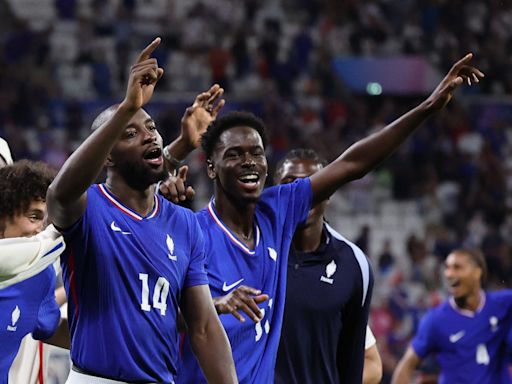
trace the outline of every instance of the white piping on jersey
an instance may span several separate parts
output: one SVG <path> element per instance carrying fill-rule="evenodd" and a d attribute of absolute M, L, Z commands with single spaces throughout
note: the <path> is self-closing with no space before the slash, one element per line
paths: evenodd
<path fill-rule="evenodd" d="M 154 198 L 154 208 L 151 214 L 145 218 L 130 209 L 126 207 L 120 202 L 117 199 L 103 184 L 99 184 L 98 186 L 100 190 L 107 199 L 115 206 L 126 214 L 135 219 L 141 221 L 145 219 L 149 219 L 154 217 L 158 213 L 159 207 L 159 201 L 155 193 Z"/>
<path fill-rule="evenodd" d="M 449 296 L 449 303 L 454 310 L 464 316 L 469 317 L 473 317 L 482 310 L 484 306 L 486 301 L 486 297 L 485 293 L 482 289 L 480 292 L 480 302 L 478 307 L 474 312 L 470 310 L 462 308 L 459 307 L 456 303 L 453 296 Z"/>
<path fill-rule="evenodd" d="M 239 241 L 223 223 L 217 215 L 214 208 L 214 199 L 211 199 L 208 205 L 208 210 L 210 214 L 216 223 L 234 244 L 238 246 L 242 250 L 247 253 L 251 255 L 255 255 L 255 250 L 258 246 L 260 239 L 260 232 L 259 227 L 255 224 L 256 235 L 256 239 L 255 243 L 254 250 L 251 251 L 246 245 Z"/>
<path fill-rule="evenodd" d="M 363 293 L 361 306 L 364 306 L 369 287 L 370 269 L 368 261 L 365 255 L 359 247 L 351 242 L 345 238 L 326 223 L 324 223 L 329 233 L 335 238 L 346 243 L 346 244 L 350 246 L 358 263 L 361 270 L 363 283 Z"/>

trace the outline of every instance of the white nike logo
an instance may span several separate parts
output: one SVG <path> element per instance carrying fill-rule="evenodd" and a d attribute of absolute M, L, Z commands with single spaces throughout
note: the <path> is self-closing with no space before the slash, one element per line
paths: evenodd
<path fill-rule="evenodd" d="M 126 232 L 121 230 L 121 228 L 116 225 L 115 222 L 116 221 L 113 221 L 110 226 L 112 230 L 112 231 L 116 232 L 120 232 L 124 235 L 129 235 L 132 233 L 130 232 Z"/>
<path fill-rule="evenodd" d="M 226 292 L 230 290 L 239 284 L 245 279 L 243 278 L 237 281 L 232 284 L 228 285 L 227 286 L 225 281 L 222 288 L 222 289 L 225 293 Z"/>
<path fill-rule="evenodd" d="M 177 256 L 176 256 L 169 254 L 168 253 L 168 258 L 173 261 L 177 261 Z"/>
<path fill-rule="evenodd" d="M 461 339 L 465 334 L 465 331 L 463 330 L 449 336 L 449 340 L 451 343 L 455 343 Z"/>

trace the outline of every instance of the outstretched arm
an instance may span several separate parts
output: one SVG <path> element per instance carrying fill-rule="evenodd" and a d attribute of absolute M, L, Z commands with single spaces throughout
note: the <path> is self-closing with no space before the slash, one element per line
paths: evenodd
<path fill-rule="evenodd" d="M 186 322 L 192 348 L 199 362 L 208 383 L 213 383 L 226 384 L 238 382 L 236 375 L 230 344 L 216 312 L 211 298 L 211 294 L 208 285 L 200 285 L 185 289 L 181 309 Z"/>
<path fill-rule="evenodd" d="M 149 57 L 160 43 L 160 38 L 157 38 L 142 51 L 133 67 L 132 65 L 125 98 L 104 124 L 90 135 L 70 157 L 65 163 L 48 189 L 47 196 L 48 211 L 50 219 L 58 228 L 67 228 L 77 221 L 84 213 L 86 205 L 86 191 L 95 180 L 101 171 L 110 152 L 128 123 L 138 110 L 150 100 L 157 82 L 163 74 L 163 69 L 158 67 L 156 59 Z"/>
<path fill-rule="evenodd" d="M 472 58 L 472 54 L 468 54 L 452 66 L 449 72 L 425 101 L 381 130 L 355 143 L 330 164 L 310 177 L 313 191 L 313 205 L 330 197 L 338 188 L 352 180 L 360 178 L 373 169 L 395 151 L 419 126 L 425 119 L 435 112 L 443 108 L 450 101 L 454 90 L 464 82 L 471 86 L 472 82 L 477 83 L 484 76 L 482 72 L 468 64 Z"/>
<path fill-rule="evenodd" d="M 411 383 L 413 374 L 417 366 L 420 364 L 421 360 L 414 350 L 410 345 L 405 354 L 399 362 L 394 372 L 392 379 L 392 384 L 406 384 Z"/>

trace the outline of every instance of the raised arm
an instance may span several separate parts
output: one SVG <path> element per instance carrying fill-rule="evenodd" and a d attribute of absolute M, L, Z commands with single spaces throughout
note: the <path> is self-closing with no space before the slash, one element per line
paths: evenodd
<path fill-rule="evenodd" d="M 164 148 L 164 157 L 168 168 L 171 172 L 179 167 L 188 154 L 200 146 L 201 135 L 205 132 L 211 122 L 215 120 L 218 114 L 226 102 L 222 97 L 225 90 L 215 83 L 208 91 L 203 92 L 196 96 L 192 106 L 187 108 L 181 120 L 181 133 L 176 139 Z"/>
<path fill-rule="evenodd" d="M 158 67 L 156 59 L 149 57 L 160 43 L 160 38 L 156 38 L 141 53 L 131 69 L 125 98 L 100 127 L 91 134 L 67 160 L 48 189 L 47 199 L 49 218 L 58 228 L 67 228 L 77 221 L 84 213 L 86 205 L 86 191 L 95 180 L 101 171 L 111 150 L 132 117 L 141 108 L 150 100 L 157 82 L 163 74 L 163 69 Z"/>
<path fill-rule="evenodd" d="M 442 109 L 450 101 L 454 90 L 464 82 L 471 86 L 472 82 L 477 83 L 484 76 L 482 72 L 468 64 L 473 55 L 468 54 L 452 66 L 450 70 L 429 97 L 419 105 L 381 130 L 355 143 L 330 164 L 310 177 L 313 191 L 313 204 L 323 201 L 330 196 L 343 185 L 352 180 L 361 178 L 393 153 L 419 126 L 425 119 L 435 112 Z"/>
<path fill-rule="evenodd" d="M 188 330 L 191 345 L 195 355 L 200 364 L 208 383 L 217 383 L 221 384 L 238 383 L 229 341 L 216 312 L 211 298 L 211 294 L 208 285 L 199 285 L 185 289 L 181 308 Z"/>
<path fill-rule="evenodd" d="M 405 354 L 399 362 L 393 374 L 392 380 L 392 384 L 408 384 L 412 382 L 412 376 L 417 366 L 420 364 L 421 360 L 414 350 L 410 345 Z"/>

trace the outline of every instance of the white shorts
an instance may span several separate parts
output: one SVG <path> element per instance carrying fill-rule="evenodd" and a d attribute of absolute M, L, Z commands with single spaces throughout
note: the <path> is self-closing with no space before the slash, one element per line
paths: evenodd
<path fill-rule="evenodd" d="M 129 384 L 125 382 L 93 376 L 78 372 L 72 369 L 71 368 L 66 384 Z"/>

